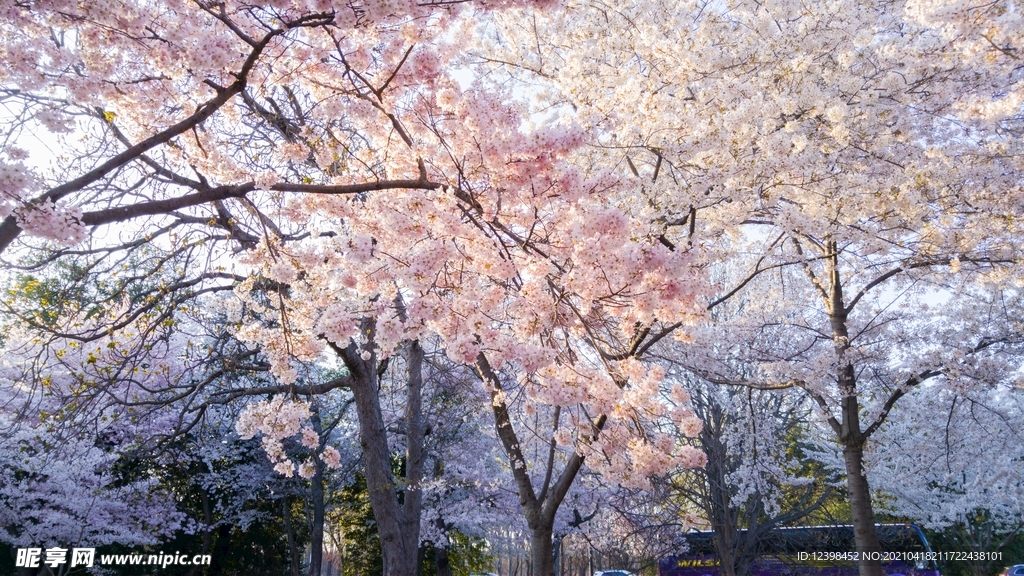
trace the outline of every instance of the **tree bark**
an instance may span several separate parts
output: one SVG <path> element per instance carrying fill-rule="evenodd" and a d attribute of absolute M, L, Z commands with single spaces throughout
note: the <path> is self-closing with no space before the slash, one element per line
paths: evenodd
<path fill-rule="evenodd" d="M 858 394 L 855 369 L 847 356 L 850 346 L 847 323 L 849 311 L 844 303 L 842 283 L 839 270 L 838 245 L 834 240 L 825 243 L 825 260 L 828 264 L 829 286 L 826 302 L 837 360 L 837 382 L 841 397 L 841 421 L 833 424 L 843 450 L 851 508 L 851 519 L 854 530 L 855 545 L 859 558 L 858 567 L 860 576 L 884 576 L 880 556 L 874 553 L 881 552 L 875 525 L 870 490 L 863 466 L 863 449 L 866 439 L 860 424 Z"/>
<path fill-rule="evenodd" d="M 310 539 L 310 559 L 309 576 L 320 576 L 322 569 L 325 511 L 325 502 L 323 484 L 323 474 L 324 466 L 318 457 L 314 457 L 315 471 L 311 483 L 312 517 Z M 312 419 L 313 428 L 318 435 L 322 433 L 321 421 L 318 409 L 314 409 Z"/>
<path fill-rule="evenodd" d="M 434 546 L 435 556 L 436 572 L 437 576 L 452 576 L 450 561 L 448 553 L 448 546 Z"/>
<path fill-rule="evenodd" d="M 406 424 L 406 443 L 404 489 L 402 495 L 404 518 L 403 535 L 405 539 L 403 546 L 405 550 L 419 551 L 420 543 L 419 539 L 421 524 L 422 494 L 422 482 L 425 462 L 424 439 L 425 426 L 422 409 L 423 375 L 424 350 L 417 340 L 409 342 L 406 352 L 407 372 L 407 392 L 405 418 Z M 419 561 L 415 568 L 419 569 Z"/>
<path fill-rule="evenodd" d="M 353 388 L 360 426 L 360 438 L 370 502 L 378 528 L 383 559 L 383 576 L 407 576 L 416 574 L 416 548 L 407 549 L 407 536 L 403 534 L 406 512 L 400 504 L 396 493 L 397 483 L 392 472 L 386 433 L 375 382 L 367 382 L 363 379 L 358 379 Z"/>
<path fill-rule="evenodd" d="M 709 403 L 703 415 L 705 425 L 698 437 L 708 458 L 703 474 L 706 478 L 708 492 L 704 508 L 713 530 L 719 563 L 720 576 L 736 576 L 738 521 L 737 509 L 731 504 L 732 489 L 728 481 L 727 451 L 722 439 L 726 423 L 724 412 L 720 406 L 714 406 Z"/>
<path fill-rule="evenodd" d="M 362 332 L 368 336 L 368 344 L 361 346 L 352 341 L 345 349 L 332 345 L 344 362 L 351 375 L 351 386 L 359 424 L 359 435 L 369 499 L 377 525 L 382 554 L 384 576 L 412 576 L 418 573 L 418 552 L 422 496 L 420 490 L 423 466 L 423 429 L 421 409 L 423 349 L 416 343 L 410 344 L 408 354 L 407 424 L 405 476 L 401 485 L 394 475 L 386 428 L 382 413 L 378 386 L 377 357 L 373 349 L 374 322 L 371 318 L 362 322 Z M 364 360 L 361 355 L 368 352 L 368 358 Z"/>
<path fill-rule="evenodd" d="M 291 515 L 289 499 L 286 495 L 282 500 L 282 509 L 284 525 L 287 539 L 290 570 L 291 576 L 299 576 L 299 561 Z"/>
<path fill-rule="evenodd" d="M 496 431 L 508 459 L 518 492 L 520 505 L 531 533 L 531 575 L 536 576 L 554 576 L 553 548 L 552 539 L 555 516 L 567 493 L 582 467 L 584 458 L 578 451 L 569 456 L 561 472 L 552 484 L 554 458 L 548 457 L 547 466 L 539 495 L 535 490 L 519 440 L 513 425 L 500 379 L 482 352 L 477 357 L 476 368 L 479 375 L 489 390 Z M 607 420 L 605 414 L 597 418 L 592 434 L 594 438 L 602 430 Z M 555 410 L 555 426 L 560 412 Z"/>
<path fill-rule="evenodd" d="M 552 527 L 553 521 L 536 527 L 531 527 L 531 560 L 533 569 L 531 573 L 535 576 L 555 576 L 554 564 L 553 545 L 552 539 L 553 533 Z"/>
<path fill-rule="evenodd" d="M 206 489 L 200 488 L 201 499 L 204 523 L 203 536 L 203 542 L 201 554 L 207 556 L 210 552 L 210 547 L 212 543 L 212 516 L 209 495 Z M 189 576 L 197 576 L 201 570 L 199 566 L 193 566 L 186 575 Z"/>
<path fill-rule="evenodd" d="M 884 576 L 879 554 L 881 550 L 877 535 L 868 482 L 863 470 L 863 450 L 862 446 L 844 445 L 843 450 L 848 480 L 848 486 L 856 550 L 860 559 L 859 576 Z"/>

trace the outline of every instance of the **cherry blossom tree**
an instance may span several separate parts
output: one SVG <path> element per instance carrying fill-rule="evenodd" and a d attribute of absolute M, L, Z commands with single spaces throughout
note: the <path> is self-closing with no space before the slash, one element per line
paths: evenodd
<path fill-rule="evenodd" d="M 16 548 L 154 544 L 178 531 L 191 529 L 186 517 L 177 508 L 172 492 L 152 477 L 131 477 L 122 470 L 123 458 L 140 434 L 157 431 L 162 423 L 140 424 L 126 421 L 82 422 L 81 434 L 69 435 L 66 420 L 77 416 L 65 403 L 64 385 L 57 374 L 52 374 L 38 386 L 32 386 L 33 372 L 24 369 L 32 364 L 19 355 L 19 333 L 9 329 L 4 334 L 5 345 L 0 377 L 3 402 L 0 406 L 0 458 L 3 464 L 0 480 L 0 540 Z"/>
<path fill-rule="evenodd" d="M 93 547 L 116 543 L 129 546 L 155 543 L 181 528 L 184 520 L 169 493 L 150 480 L 121 483 L 116 470 L 117 454 L 95 446 L 95 439 L 84 437 L 77 443 L 61 442 L 59 450 L 52 447 L 53 437 L 38 427 L 26 427 L 4 434 L 3 471 L 0 522 L 3 542 L 16 547 L 40 547 L 80 545 Z"/>
<path fill-rule="evenodd" d="M 992 362 L 1007 370 L 1016 335 L 1010 324 L 971 322 L 985 298 L 976 292 L 1016 278 L 1020 213 L 1020 107 L 1023 92 L 1015 52 L 1022 42 L 1016 1 L 976 7 L 911 1 L 806 6 L 796 2 L 738 2 L 604 5 L 581 3 L 528 20 L 506 15 L 478 24 L 500 43 L 478 44 L 476 62 L 503 80 L 540 86 L 534 110 L 555 110 L 580 122 L 592 136 L 592 161 L 635 175 L 633 193 L 620 196 L 619 207 L 665 225 L 665 244 L 693 243 L 710 262 L 727 261 L 742 267 L 707 304 L 711 309 L 742 292 L 755 295 L 740 318 L 691 336 L 708 351 L 692 355 L 696 370 L 723 383 L 801 388 L 820 406 L 821 418 L 843 450 L 858 550 L 878 550 L 870 492 L 863 466 L 865 444 L 904 394 L 927 380 L 948 375 L 957 363 Z M 761 369 L 741 375 L 723 363 L 723 354 L 754 360 Z M 952 294 L 941 310 L 930 306 L 928 294 Z M 880 574 L 879 564 L 861 564 L 863 576 Z M 960 325 L 959 339 L 941 328 L 943 323 Z"/>
<path fill-rule="evenodd" d="M 1024 458 L 1024 439 L 1017 424 L 1021 420 L 1023 404 L 1019 388 L 998 387 L 986 390 L 957 391 L 954 380 L 951 387 L 932 386 L 912 391 L 912 401 L 900 406 L 900 418 L 883 427 L 872 440 L 877 446 L 870 456 L 868 467 L 873 486 L 888 496 L 882 505 L 893 514 L 909 518 L 931 529 L 945 529 L 954 536 L 963 551 L 1000 551 L 1018 534 L 1024 521 L 1021 514 L 1024 483 L 1020 465 Z M 986 574 L 999 562 L 994 559 L 980 558 L 970 563 L 973 574 Z M 997 450 L 979 450 L 979 446 L 996 446 Z"/>
<path fill-rule="evenodd" d="M 12 117 L 0 245 L 40 251 L 44 241 L 68 246 L 36 261 L 38 267 L 83 254 L 96 263 L 152 243 L 174 256 L 176 281 L 149 287 L 151 298 L 130 299 L 127 316 L 159 305 L 184 306 L 200 292 L 233 289 L 243 303 L 238 339 L 257 345 L 284 394 L 301 385 L 322 392 L 344 387 L 353 392 L 360 421 L 367 479 L 385 546 L 385 573 L 404 573 L 418 543 L 416 495 L 397 504 L 376 386 L 388 358 L 403 349 L 409 368 L 409 436 L 418 436 L 419 341 L 438 336 L 450 358 L 478 367 L 489 388 L 514 474 L 526 466 L 503 415 L 509 410 L 501 374 L 548 406 L 575 408 L 568 439 L 576 451 L 543 513 L 546 532 L 587 451 L 606 452 L 611 468 L 639 479 L 677 464 L 696 465 L 692 453 L 676 459 L 671 443 L 631 426 L 645 412 L 665 416 L 656 392 L 658 376 L 629 360 L 638 348 L 668 334 L 654 324 L 686 320 L 702 287 L 688 251 L 660 244 L 646 220 L 632 218 L 605 200 L 605 192 L 620 185 L 620 176 L 572 157 L 583 139 L 577 125 L 556 118 L 527 122 L 511 94 L 484 84 L 462 85 L 451 66 L 460 49 L 451 28 L 505 4 L 225 3 L 126 4 L 111 11 L 62 5 L 11 9 L 4 26 L 8 57 L 3 79 Z M 333 351 L 349 374 L 322 385 L 299 384 L 303 365 L 316 361 Z M 16 142 L 43 126 L 70 160 L 39 158 Z M 419 441 L 408 442 L 410 482 L 416 484 Z M 147 283 L 141 274 L 129 277 L 123 291 Z M 531 501 L 525 475 L 519 477 L 520 496 Z"/>
<path fill-rule="evenodd" d="M 882 444 L 867 441 L 887 422 L 912 437 L 924 435 L 928 426 L 941 427 L 935 416 L 921 420 L 896 410 L 898 406 L 911 405 L 922 396 L 901 399 L 929 381 L 963 395 L 1005 385 L 1015 378 L 1021 357 L 1016 307 L 1005 302 L 1016 302 L 1016 291 L 988 284 L 984 272 L 960 273 L 949 279 L 944 269 L 935 275 L 914 275 L 907 284 L 890 283 L 902 292 L 868 295 L 859 304 L 870 304 L 871 310 L 848 316 L 850 354 L 849 372 L 857 381 L 857 425 L 866 440 L 859 453 L 871 454 Z M 853 467 L 849 445 L 836 441 L 844 429 L 840 416 L 853 417 L 853 406 L 842 410 L 843 391 L 834 387 L 835 359 L 831 352 L 827 316 L 806 304 L 813 301 L 813 284 L 790 272 L 751 281 L 754 290 L 778 282 L 786 287 L 785 298 L 779 289 L 762 288 L 765 298 L 747 299 L 742 314 L 723 318 L 694 335 L 710 346 L 694 345 L 687 350 L 688 369 L 720 385 L 753 388 L 785 394 L 797 388 L 816 408 L 809 421 L 811 434 L 837 447 L 836 460 L 829 459 L 832 451 L 822 447 L 816 457 L 846 473 L 855 521 L 857 497 L 866 508 L 872 501 L 868 483 L 874 460 L 865 460 Z M 864 484 L 858 488 L 848 480 L 857 471 Z M 737 360 L 747 366 L 738 370 Z"/>
<path fill-rule="evenodd" d="M 740 387 L 728 387 L 697 381 L 691 375 L 688 388 L 693 398 L 692 405 L 705 425 L 695 439 L 697 446 L 708 456 L 708 463 L 703 469 L 689 475 L 679 474 L 672 479 L 663 496 L 666 501 L 680 500 L 692 510 L 699 510 L 700 524 L 714 532 L 714 540 L 722 574 L 747 574 L 758 553 L 759 542 L 774 529 L 801 523 L 831 498 L 836 477 L 823 466 L 806 465 L 814 459 L 804 448 L 809 442 L 800 438 L 807 433 L 809 412 L 806 399 Z"/>
<path fill-rule="evenodd" d="M 319 394 L 315 411 L 305 410 L 302 440 L 288 444 L 288 450 L 301 461 L 300 476 L 310 482 L 287 485 L 283 476 L 275 481 L 271 467 L 248 467 L 249 477 L 232 468 L 226 472 L 237 475 L 225 489 L 221 462 L 237 460 L 238 438 L 223 421 L 239 417 L 240 404 L 253 395 L 304 392 L 302 386 L 285 389 L 265 379 L 267 367 L 256 350 L 246 349 L 225 330 L 223 308 L 213 299 L 181 311 L 172 301 L 170 312 L 157 308 L 125 313 L 132 306 L 127 296 L 109 303 L 76 294 L 77 278 L 23 276 L 13 280 L 6 305 L 20 312 L 4 328 L 5 396 L 18 415 L 11 432 L 42 430 L 44 444 L 104 447 L 108 468 L 143 471 L 130 478 L 114 478 L 127 486 L 136 481 L 147 481 L 154 495 L 174 492 L 179 502 L 202 500 L 192 508 L 203 513 L 187 529 L 201 531 L 204 553 L 210 553 L 213 535 L 225 563 L 233 525 L 244 531 L 256 520 L 267 519 L 253 516 L 252 499 L 275 499 L 288 527 L 290 502 L 310 499 L 313 565 L 319 566 L 324 517 L 324 467 L 338 467 L 341 455 L 326 442 L 340 418 L 346 416 L 343 403 L 339 415 L 319 418 L 332 402 L 327 394 Z M 278 447 L 276 462 L 281 469 L 289 461 L 280 431 L 264 444 Z M 134 512 L 121 515 L 148 514 L 143 504 L 120 495 L 122 505 Z M 41 460 L 38 474 L 61 471 L 61 459 Z M 124 531 L 143 534 L 119 543 L 123 546 L 144 538 L 145 530 L 126 523 Z M 275 498 L 265 494 L 264 486 L 283 484 Z M 242 427 L 251 427 L 255 409 L 239 420 Z M 287 528 L 294 561 L 299 559 L 291 528 Z M 159 513 L 171 519 L 182 515 L 172 509 Z M 316 386 L 305 386 L 306 395 L 317 391 Z M 183 482 L 180 475 L 193 476 Z"/>
<path fill-rule="evenodd" d="M 216 357 L 185 386 L 164 382 L 163 397 L 191 403 L 173 429 L 189 429 L 209 408 L 255 394 L 280 396 L 245 413 L 242 434 L 258 433 L 280 471 L 319 475 L 329 450 L 294 462 L 283 441 L 313 447 L 317 415 L 296 398 L 349 389 L 355 406 L 368 488 L 381 535 L 385 574 L 411 574 L 419 542 L 424 465 L 423 358 L 426 343 L 478 372 L 532 540 L 535 570 L 551 574 L 551 540 L 562 503 L 585 465 L 625 485 L 645 486 L 650 476 L 703 463 L 697 451 L 676 444 L 672 428 L 694 429 L 696 418 L 682 394 L 664 395 L 661 369 L 639 360 L 671 334 L 695 343 L 686 364 L 708 380 L 750 387 L 798 387 L 811 398 L 844 454 L 859 550 L 878 550 L 863 450 L 902 397 L 922 383 L 970 370 L 991 380 L 1014 365 L 1018 332 L 995 307 L 999 283 L 1017 277 L 1020 205 L 1020 7 L 1011 0 L 974 8 L 919 1 L 804 6 L 789 1 L 555 6 L 548 2 L 167 2 L 15 5 L 3 13 L 0 90 L 10 121 L 0 160 L 0 249 L 13 269 L 73 271 L 81 291 L 102 303 L 6 310 L 53 339 L 119 345 L 112 336 L 134 325 L 137 365 L 110 351 L 78 364 L 121 374 L 88 379 L 87 397 L 125 389 L 124 365 L 145 370 L 147 339 L 171 331 L 185 350 L 190 329 L 173 323 L 219 293 L 231 324 Z M 389 436 L 380 387 L 389 370 L 402 372 L 404 433 Z M 697 327 L 701 314 L 743 293 L 754 295 L 734 316 Z M 709 297 L 709 262 L 730 261 L 737 271 Z M 396 435 L 406 456 L 403 479 L 390 466 Z M 320 378 L 315 368 L 326 361 L 343 367 L 335 377 Z M 239 366 L 275 379 L 230 379 Z M 940 312 L 930 302 L 952 295 Z"/>

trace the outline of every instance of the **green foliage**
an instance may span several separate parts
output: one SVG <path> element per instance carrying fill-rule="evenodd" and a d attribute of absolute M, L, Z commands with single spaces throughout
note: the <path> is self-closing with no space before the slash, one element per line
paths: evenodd
<path fill-rule="evenodd" d="M 451 543 L 448 554 L 453 576 L 464 576 L 491 571 L 494 561 L 493 555 L 488 554 L 486 541 L 479 537 L 467 536 L 456 531 L 449 534 L 449 539 Z"/>
<path fill-rule="evenodd" d="M 189 283 L 179 286 L 188 269 L 187 262 L 188 254 L 180 249 L 172 251 L 162 250 L 147 242 L 133 243 L 127 253 L 116 255 L 102 251 L 96 254 L 78 254 L 71 252 L 58 256 L 47 253 L 34 258 L 24 258 L 18 263 L 23 269 L 36 271 L 11 275 L 0 282 L 0 306 L 6 313 L 0 332 L 15 322 L 48 333 L 70 333 L 82 328 L 90 320 L 110 313 L 123 319 L 130 313 L 139 313 L 138 322 L 173 322 L 172 313 L 194 294 Z"/>
<path fill-rule="evenodd" d="M 786 471 L 797 478 L 810 478 L 814 481 L 806 487 L 781 486 L 782 496 L 779 509 L 787 511 L 799 508 L 809 508 L 808 503 L 822 501 L 819 507 L 810 509 L 808 514 L 789 523 L 793 525 L 824 525 L 849 523 L 851 516 L 848 494 L 842 478 L 808 453 L 815 449 L 807 440 L 809 432 L 807 423 L 800 423 L 786 430 L 786 454 L 797 466 Z"/>
<path fill-rule="evenodd" d="M 73 267 L 56 277 L 46 278 L 30 275 L 19 275 L 12 279 L 4 291 L 4 302 L 9 309 L 17 312 L 22 320 L 34 326 L 54 328 L 61 317 L 69 312 L 71 307 L 84 301 L 86 297 L 75 283 L 66 275 L 78 272 Z"/>
<path fill-rule="evenodd" d="M 339 554 L 341 561 L 341 576 L 369 576 L 383 573 L 383 561 L 378 532 L 372 511 L 365 479 L 362 475 L 357 475 L 352 483 L 334 492 L 328 519 L 333 528 L 340 531 Z"/>

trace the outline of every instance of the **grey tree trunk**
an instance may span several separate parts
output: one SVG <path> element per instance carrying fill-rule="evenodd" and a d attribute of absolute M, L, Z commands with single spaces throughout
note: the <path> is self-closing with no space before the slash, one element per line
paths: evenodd
<path fill-rule="evenodd" d="M 838 435 L 844 455 L 856 550 L 859 554 L 859 576 L 884 576 L 880 558 L 870 554 L 880 552 L 880 546 L 875 525 L 869 485 L 863 466 L 863 448 L 867 438 L 860 426 L 858 394 L 855 369 L 848 358 L 850 345 L 847 323 L 849 310 L 845 306 L 839 269 L 838 244 L 831 240 L 825 244 L 829 275 L 828 312 L 837 359 L 837 382 L 841 397 L 841 422 L 832 424 Z M 817 398 L 818 403 L 822 405 L 823 399 Z"/>
<path fill-rule="evenodd" d="M 293 576 L 299 576 L 299 560 L 294 533 L 289 500 L 286 495 L 282 500 L 282 508 L 283 518 L 287 541 L 290 567 L 290 574 Z"/>
<path fill-rule="evenodd" d="M 737 550 L 738 543 L 736 539 L 739 530 L 737 509 L 732 502 L 732 490 L 728 480 L 729 469 L 727 449 L 722 440 L 726 423 L 724 411 L 721 406 L 711 405 L 709 401 L 707 406 L 696 406 L 702 410 L 705 424 L 699 436 L 703 448 L 708 458 L 704 471 L 707 482 L 707 491 L 704 509 L 709 519 L 714 535 L 719 562 L 719 569 L 721 576 L 736 576 Z"/>
<path fill-rule="evenodd" d="M 434 548 L 435 554 L 435 563 L 437 576 L 452 576 L 450 561 L 447 546 L 437 546 Z"/>
<path fill-rule="evenodd" d="M 332 345 L 350 372 L 350 388 L 353 394 L 359 425 L 359 436 L 369 499 L 377 525 L 383 559 L 383 576 L 413 576 L 418 573 L 418 557 L 422 496 L 420 489 L 423 467 L 422 377 L 423 349 L 417 342 L 412 342 L 407 350 L 408 382 L 405 478 L 397 479 L 393 471 L 386 428 L 381 409 L 377 372 L 378 362 L 373 346 L 374 322 L 368 319 L 362 322 L 362 333 L 368 336 L 368 345 L 361 346 L 352 341 L 345 349 Z M 365 352 L 369 358 L 362 359 Z"/>
<path fill-rule="evenodd" d="M 552 525 L 531 527 L 531 558 L 534 576 L 555 576 L 553 548 L 552 538 L 553 534 Z"/>
<path fill-rule="evenodd" d="M 859 576 L 880 576 L 884 574 L 880 558 L 876 555 L 871 559 L 865 560 L 866 554 L 880 552 L 881 548 L 878 540 L 868 482 L 863 471 L 863 449 L 858 446 L 844 446 L 843 451 L 848 480 L 852 520 L 854 531 L 856 550 L 861 559 L 859 566 Z"/>
<path fill-rule="evenodd" d="M 490 365 L 482 351 L 477 357 L 476 370 L 490 391 L 492 408 L 494 414 L 496 430 L 510 465 L 516 485 L 520 504 L 531 533 L 532 576 L 554 576 L 553 546 L 552 539 L 555 516 L 567 493 L 582 467 L 584 458 L 576 451 L 568 458 L 560 472 L 554 480 L 554 438 L 551 442 L 545 471 L 539 494 L 535 490 L 519 440 L 513 425 L 500 378 Z M 603 415 L 598 417 L 591 434 L 597 437 L 608 418 Z M 557 407 L 554 411 L 554 424 L 558 425 L 560 411 Z"/>
<path fill-rule="evenodd" d="M 312 517 L 310 539 L 310 559 L 309 576 L 320 576 L 322 571 L 325 512 L 325 502 L 323 484 L 323 464 L 318 458 L 314 458 L 316 468 L 311 483 Z M 320 423 L 318 414 L 314 413 L 314 424 L 317 432 L 320 433 Z"/>

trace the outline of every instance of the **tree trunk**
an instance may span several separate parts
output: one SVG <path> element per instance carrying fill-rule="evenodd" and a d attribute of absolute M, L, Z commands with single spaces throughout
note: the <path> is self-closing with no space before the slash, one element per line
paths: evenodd
<path fill-rule="evenodd" d="M 406 510 L 399 504 L 396 492 L 397 484 L 392 472 L 386 432 L 375 382 L 363 381 L 354 385 L 353 390 L 360 427 L 360 443 L 362 450 L 365 474 L 370 501 L 378 529 L 383 560 L 383 576 L 411 576 L 416 574 L 417 545 L 410 548 L 408 544 L 411 534 L 404 533 Z M 418 541 L 418 532 L 414 535 Z"/>
<path fill-rule="evenodd" d="M 222 561 L 227 557 L 228 552 L 231 548 L 231 526 L 222 523 L 217 530 L 217 539 L 211 557 L 211 561 L 210 568 L 207 573 L 211 576 L 223 574 L 226 571 Z"/>
<path fill-rule="evenodd" d="M 309 576 L 320 576 L 322 569 L 325 510 L 323 483 L 323 465 L 317 457 L 315 464 L 316 469 L 312 482 L 312 510 L 313 514 L 310 538 L 310 561 Z"/>
<path fill-rule="evenodd" d="M 310 538 L 310 559 L 309 576 L 320 576 L 322 569 L 325 511 L 323 480 L 324 465 L 318 457 L 314 457 L 315 471 L 311 483 L 312 516 Z M 322 434 L 321 420 L 318 408 L 314 408 L 311 420 L 314 430 L 318 435 Z"/>
<path fill-rule="evenodd" d="M 884 576 L 879 553 L 881 551 L 871 502 L 869 485 L 863 469 L 863 447 L 858 445 L 844 445 L 843 450 L 848 482 L 848 486 L 856 549 L 860 558 L 859 567 L 859 576 Z"/>
<path fill-rule="evenodd" d="M 299 576 L 299 568 L 298 555 L 291 516 L 290 504 L 287 495 L 282 500 L 282 508 L 284 525 L 287 539 L 289 564 L 291 576 Z"/>
<path fill-rule="evenodd" d="M 527 461 L 524 455 L 511 418 L 500 379 L 489 363 L 484 353 L 479 352 L 476 364 L 477 371 L 490 393 L 496 431 L 509 462 L 516 485 L 520 505 L 531 531 L 531 575 L 536 576 L 554 576 L 553 547 L 552 538 L 555 515 L 582 466 L 584 458 L 578 451 L 569 456 L 556 480 L 552 483 L 554 459 L 549 456 L 540 492 L 536 492 L 527 467 Z M 601 415 L 596 419 L 592 432 L 595 439 L 607 422 L 607 416 Z M 557 426 L 560 411 L 556 409 L 554 413 L 555 426 Z M 555 450 L 552 442 L 549 450 Z"/>
<path fill-rule="evenodd" d="M 728 456 L 725 444 L 722 440 L 726 423 L 724 410 L 720 406 L 707 404 L 703 417 L 705 424 L 698 437 L 708 459 L 703 471 L 707 481 L 707 491 L 704 508 L 714 535 L 715 544 L 718 555 L 720 576 L 736 576 L 738 524 L 738 513 L 732 502 L 732 488 L 728 481 Z"/>
<path fill-rule="evenodd" d="M 725 527 L 720 533 L 718 529 L 715 529 L 715 538 L 718 549 L 718 554 L 719 572 L 720 576 L 736 576 L 736 544 L 734 538 L 735 532 Z"/>
<path fill-rule="evenodd" d="M 860 427 L 858 400 L 856 394 L 855 372 L 851 363 L 840 369 L 839 377 L 840 389 L 843 393 L 841 422 L 839 438 L 844 456 L 855 544 L 858 555 L 859 576 L 884 576 L 879 553 L 881 551 L 874 519 L 870 488 L 863 465 L 863 449 L 866 439 Z"/>
<path fill-rule="evenodd" d="M 553 563 L 556 576 L 563 576 L 567 574 L 572 574 L 572 559 L 566 557 L 565 552 L 567 548 L 565 541 L 567 534 L 555 536 L 553 541 L 554 553 Z"/>
<path fill-rule="evenodd" d="M 201 554 L 207 556 L 210 552 L 210 547 L 212 543 L 212 518 L 209 494 L 204 488 L 200 488 L 204 522 L 203 538 L 203 542 Z M 198 576 L 201 570 L 200 566 L 193 566 L 186 575 L 189 576 Z"/>
<path fill-rule="evenodd" d="M 437 576 L 452 576 L 450 561 L 448 554 L 448 546 L 434 546 L 435 556 L 436 572 Z"/>
<path fill-rule="evenodd" d="M 403 546 L 405 550 L 418 551 L 420 547 L 420 538 L 422 499 L 422 482 L 425 462 L 424 443 L 424 434 L 425 428 L 422 410 L 422 401 L 423 381 L 422 370 L 424 359 L 424 351 L 418 341 L 410 341 L 406 350 L 407 374 L 405 422 L 406 426 L 406 443 L 404 489 L 402 493 L 403 525 L 402 533 L 405 539 Z M 419 564 L 418 560 L 415 567 L 418 572 Z"/>
<path fill-rule="evenodd" d="M 383 576 L 415 576 L 418 572 L 418 552 L 422 496 L 420 489 L 423 466 L 423 428 L 421 409 L 423 349 L 416 342 L 410 345 L 407 359 L 408 369 L 405 476 L 401 486 L 393 473 L 389 444 L 380 402 L 376 355 L 373 351 L 374 322 L 368 319 L 362 323 L 362 332 L 368 336 L 368 344 L 362 346 L 352 341 L 347 348 L 332 346 L 343 360 L 351 375 L 351 386 L 359 424 L 359 435 L 368 493 L 379 535 L 383 562 Z M 365 361 L 361 355 L 367 352 L 370 356 Z"/>
<path fill-rule="evenodd" d="M 863 449 L 866 439 L 860 424 L 858 394 L 855 368 L 846 356 L 850 346 L 847 323 L 849 311 L 844 303 L 842 283 L 839 270 L 839 250 L 837 242 L 830 241 L 826 243 L 826 261 L 828 265 L 830 287 L 827 304 L 838 367 L 836 378 L 841 397 L 841 419 L 836 430 L 844 454 L 856 551 L 859 557 L 859 576 L 884 576 L 879 554 L 880 550 L 874 517 L 869 486 L 863 466 Z"/>
<path fill-rule="evenodd" d="M 555 576 L 554 567 L 553 545 L 552 540 L 553 531 L 551 522 L 545 522 L 543 526 L 531 528 L 531 552 L 532 572 L 533 576 Z"/>

